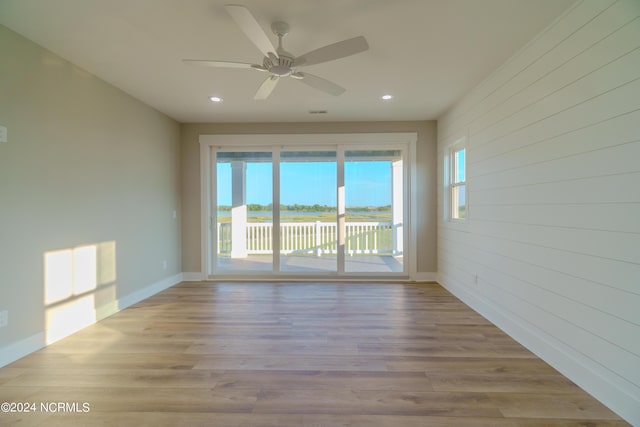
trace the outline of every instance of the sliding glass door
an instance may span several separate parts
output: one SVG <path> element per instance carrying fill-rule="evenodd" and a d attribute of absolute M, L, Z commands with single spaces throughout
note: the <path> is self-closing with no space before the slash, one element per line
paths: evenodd
<path fill-rule="evenodd" d="M 344 168 L 345 198 L 345 271 L 365 273 L 384 272 L 403 272 L 403 214 L 404 210 L 403 195 L 403 171 L 402 152 L 398 150 L 350 150 L 345 152 Z"/>
<path fill-rule="evenodd" d="M 226 152 L 222 151 L 216 155 L 216 246 L 215 269 L 221 273 L 269 272 L 273 270 L 272 232 L 273 200 L 272 169 L 272 152 L 246 151 L 248 152 L 232 151 Z"/>
<path fill-rule="evenodd" d="M 404 147 L 346 146 L 336 145 L 310 149 L 298 146 L 275 145 L 255 147 L 211 147 L 211 199 L 212 225 L 210 229 L 211 275 L 279 276 L 357 276 L 372 277 L 406 275 L 407 216 L 408 212 L 405 196 L 407 176 Z"/>
<path fill-rule="evenodd" d="M 313 272 L 337 272 L 337 244 L 336 150 L 331 151 L 281 151 L 280 156 L 280 271 L 304 273 Z"/>

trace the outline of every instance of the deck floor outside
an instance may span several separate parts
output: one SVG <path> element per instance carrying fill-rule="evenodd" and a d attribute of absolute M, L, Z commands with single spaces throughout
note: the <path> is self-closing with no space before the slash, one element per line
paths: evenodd
<path fill-rule="evenodd" d="M 345 272 L 380 273 L 402 273 L 404 269 L 402 256 L 394 256 L 358 255 L 358 256 L 345 256 Z M 335 256 L 324 255 L 320 257 L 309 255 L 302 256 L 294 255 L 280 256 L 280 265 L 281 271 L 303 273 L 326 272 L 337 272 L 337 260 Z M 245 258 L 234 258 L 218 256 L 216 262 L 217 272 L 223 273 L 230 272 L 243 273 L 273 271 L 272 255 L 268 255 L 250 255 Z"/>

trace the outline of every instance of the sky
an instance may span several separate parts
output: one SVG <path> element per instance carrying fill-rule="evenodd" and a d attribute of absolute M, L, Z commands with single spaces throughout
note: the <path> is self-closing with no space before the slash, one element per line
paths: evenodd
<path fill-rule="evenodd" d="M 465 181 L 465 176 L 466 164 L 465 166 L 466 150 L 462 149 L 455 152 L 455 173 L 454 182 L 461 182 Z"/>
<path fill-rule="evenodd" d="M 319 205 L 336 206 L 336 162 L 281 162 L 281 204 Z M 347 206 L 380 206 L 391 205 L 391 167 L 389 161 L 371 161 L 367 162 L 345 162 L 345 197 Z M 246 181 L 246 202 L 266 205 L 272 202 L 272 163 L 247 163 Z M 217 188 L 219 205 L 231 205 L 231 168 L 229 163 L 217 163 Z"/>

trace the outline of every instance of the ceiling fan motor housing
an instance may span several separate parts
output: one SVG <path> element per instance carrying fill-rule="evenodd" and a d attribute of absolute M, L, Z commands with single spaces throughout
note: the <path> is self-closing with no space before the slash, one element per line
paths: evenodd
<path fill-rule="evenodd" d="M 291 75 L 293 71 L 291 67 L 293 64 L 293 57 L 284 55 L 280 52 L 278 57 L 265 57 L 263 61 L 263 66 L 271 73 L 278 76 L 286 76 Z"/>

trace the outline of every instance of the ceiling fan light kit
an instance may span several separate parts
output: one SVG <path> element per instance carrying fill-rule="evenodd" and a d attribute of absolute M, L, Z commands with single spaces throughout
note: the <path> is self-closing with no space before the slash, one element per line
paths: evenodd
<path fill-rule="evenodd" d="M 274 47 L 266 34 L 251 13 L 246 7 L 238 5 L 225 5 L 226 10 L 245 34 L 264 55 L 262 65 L 236 62 L 209 60 L 186 59 L 182 62 L 195 65 L 212 67 L 253 69 L 270 74 L 257 90 L 254 99 L 260 100 L 268 98 L 281 77 L 289 77 L 298 80 L 313 88 L 334 96 L 342 94 L 345 89 L 333 82 L 312 74 L 297 71 L 297 68 L 331 61 L 366 51 L 369 47 L 367 41 L 363 36 L 359 36 L 319 48 L 297 57 L 283 49 L 283 39 L 289 32 L 290 28 L 287 23 L 280 21 L 273 22 L 270 29 L 278 38 L 278 48 Z"/>

